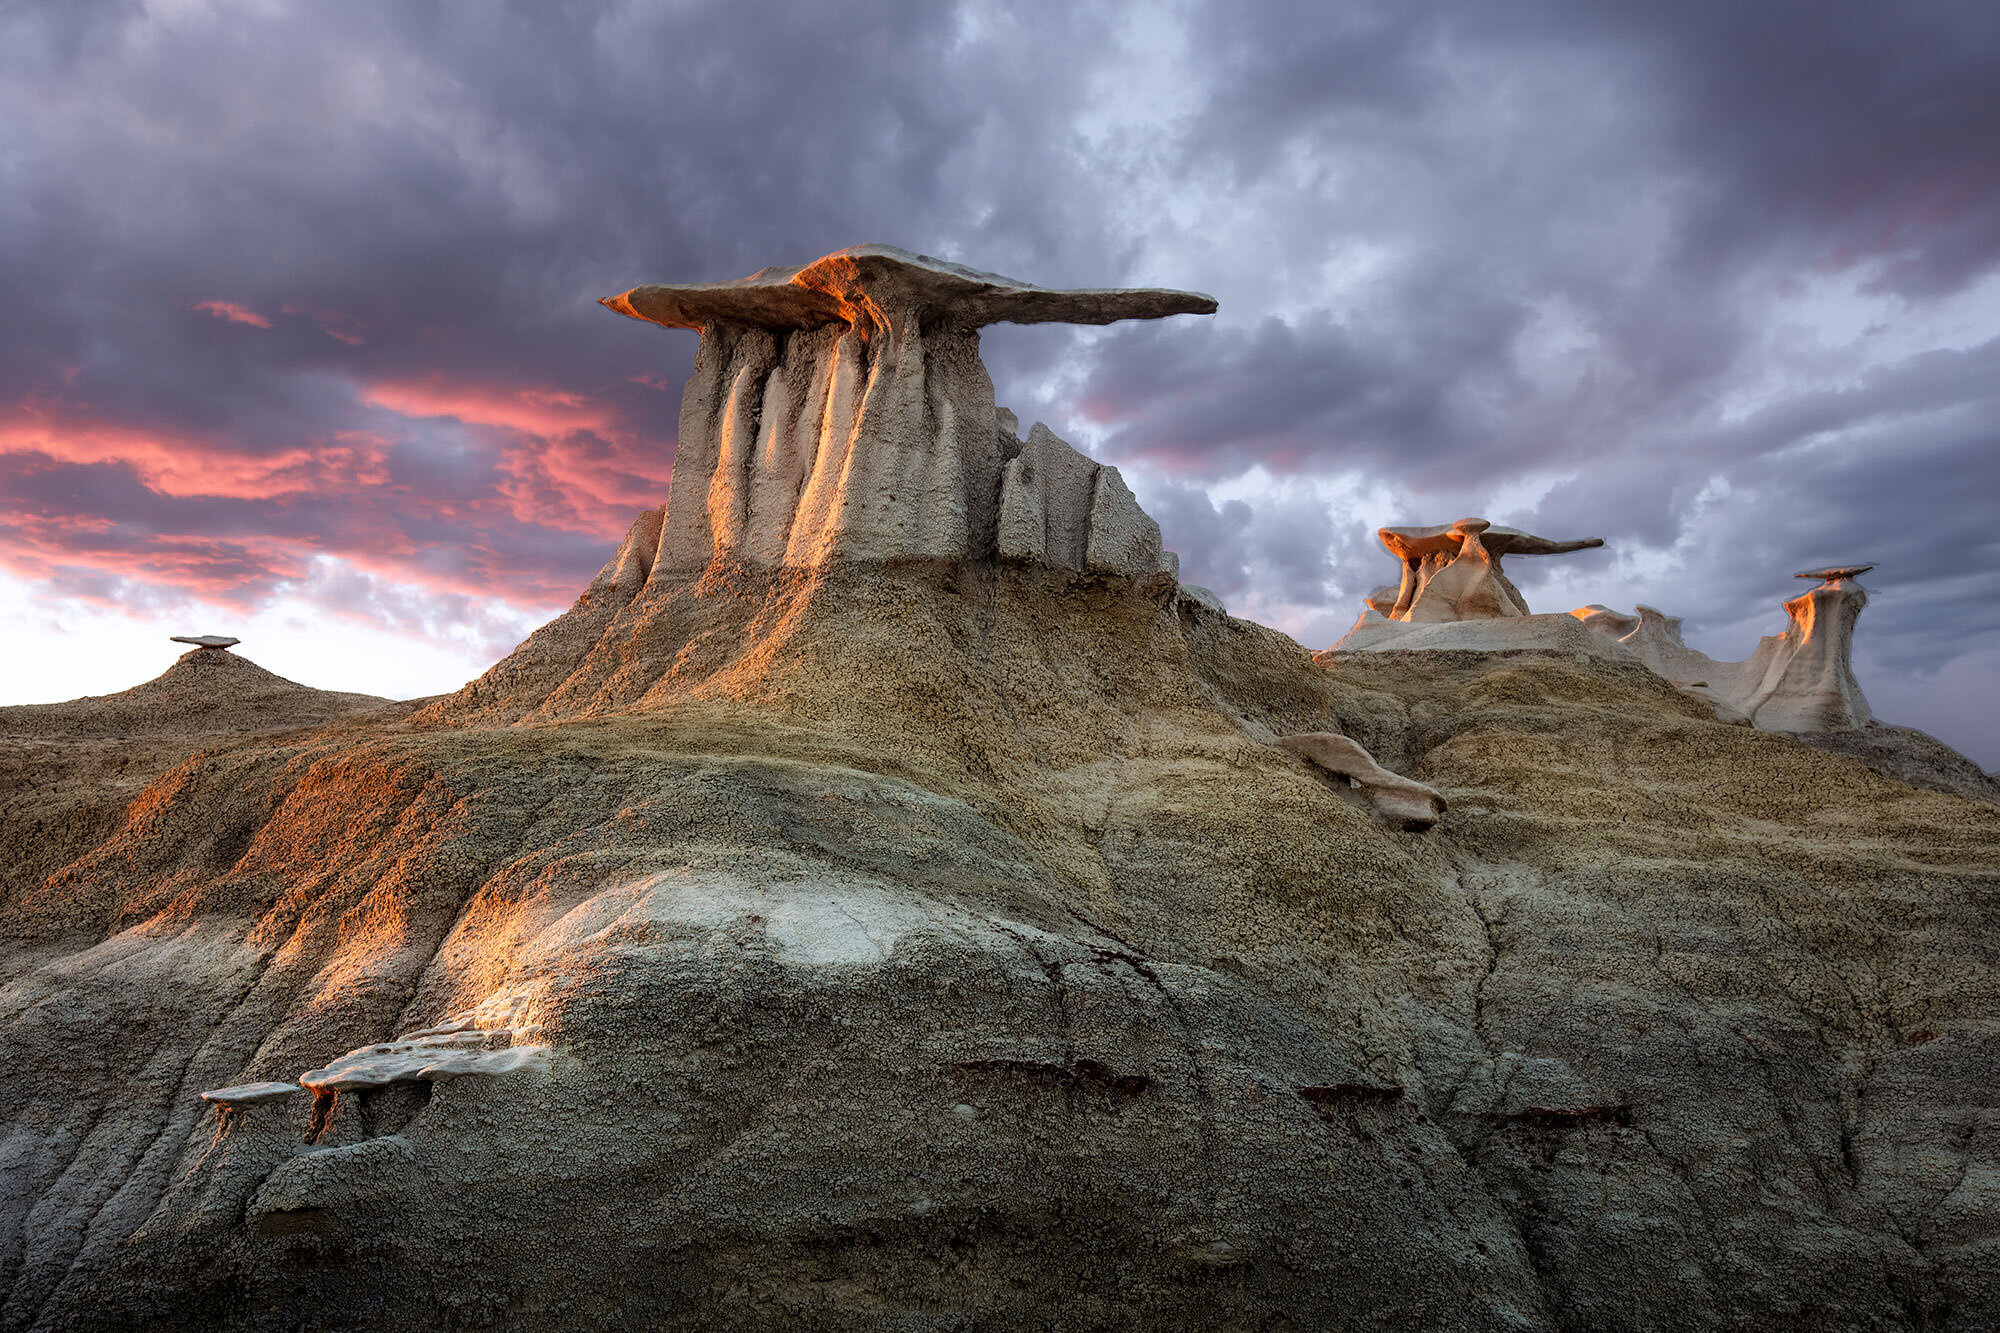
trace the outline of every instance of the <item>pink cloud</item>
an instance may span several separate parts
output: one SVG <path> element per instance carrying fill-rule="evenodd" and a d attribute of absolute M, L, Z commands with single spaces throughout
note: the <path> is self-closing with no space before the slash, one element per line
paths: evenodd
<path fill-rule="evenodd" d="M 301 306 L 293 303 L 287 303 L 281 307 L 280 313 L 289 316 L 302 316 L 312 319 L 327 336 L 349 346 L 358 346 L 365 342 L 365 338 L 355 330 L 359 322 L 341 310 Z"/>
<path fill-rule="evenodd" d="M 216 539 L 184 534 L 150 534 L 138 540 L 119 531 L 119 525 L 101 516 L 16 513 L 8 513 L 5 534 L 0 537 L 0 568 L 27 580 L 67 584 L 70 597 L 119 610 L 137 594 L 147 601 L 203 600 L 239 604 L 255 601 L 275 580 L 302 577 L 306 567 L 299 549 L 281 540 L 267 537 Z"/>
<path fill-rule="evenodd" d="M 670 475 L 670 454 L 659 441 L 626 428 L 614 409 L 573 391 L 544 386 L 504 389 L 446 382 L 440 375 L 415 382 L 376 382 L 365 388 L 363 401 L 401 415 L 419 418 L 447 417 L 512 435 L 502 447 L 499 468 L 507 477 L 498 487 L 514 518 L 522 523 L 611 537 L 621 534 L 635 512 L 660 502 Z"/>
<path fill-rule="evenodd" d="M 272 320 L 237 303 L 215 300 L 197 303 L 193 308 L 229 322 L 244 324 L 264 329 L 272 328 Z"/>
<path fill-rule="evenodd" d="M 420 418 L 452 417 L 464 423 L 494 426 L 542 438 L 582 430 L 602 430 L 613 426 L 612 413 L 571 392 L 545 387 L 498 389 L 476 384 L 450 384 L 436 374 L 417 381 L 377 381 L 364 387 L 362 402 L 406 416 Z"/>
<path fill-rule="evenodd" d="M 260 605 L 307 578 L 322 556 L 413 597 L 482 606 L 496 597 L 514 607 L 559 609 L 576 595 L 597 542 L 613 542 L 638 511 L 663 500 L 671 471 L 672 441 L 632 428 L 623 405 L 559 386 L 496 387 L 433 376 L 355 386 L 354 402 L 377 409 L 365 429 L 336 430 L 300 441 L 260 441 L 104 420 L 85 403 L 43 396 L 0 411 L 0 469 L 9 480 L 0 500 L 0 568 L 58 590 L 60 596 L 114 607 L 191 599 L 244 607 Z M 454 479 L 433 494 L 427 484 L 426 451 L 441 443 Z M 461 424 L 461 439 L 439 438 L 441 418 Z"/>
<path fill-rule="evenodd" d="M 383 463 L 389 444 L 382 437 L 359 432 L 337 432 L 331 443 L 285 449 L 267 454 L 245 454 L 218 449 L 213 442 L 162 431 L 67 419 L 24 409 L 10 419 L 0 415 L 0 453 L 37 453 L 65 463 L 123 462 L 130 466 L 149 489 L 170 497 L 212 496 L 251 499 L 293 495 L 325 488 L 332 478 L 343 477 L 365 484 L 385 484 L 388 478 Z"/>
<path fill-rule="evenodd" d="M 499 466 L 508 479 L 499 486 L 515 518 L 522 522 L 609 537 L 620 535 L 638 511 L 661 502 L 672 472 L 666 451 L 657 443 L 622 432 L 577 432 L 557 439 L 525 441 L 504 453 Z"/>

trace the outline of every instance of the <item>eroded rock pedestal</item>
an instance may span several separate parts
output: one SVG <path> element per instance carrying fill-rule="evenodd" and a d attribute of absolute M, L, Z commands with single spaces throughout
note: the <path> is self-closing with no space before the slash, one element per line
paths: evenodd
<path fill-rule="evenodd" d="M 1367 599 L 1370 607 L 1394 621 L 1425 623 L 1517 617 L 1529 615 L 1525 599 L 1504 573 L 1501 559 L 1507 555 L 1552 555 L 1603 546 L 1602 538 L 1555 541 L 1511 528 L 1495 526 L 1481 518 L 1463 518 L 1448 526 L 1380 528 L 1377 539 L 1403 563 L 1402 581 L 1395 590 L 1379 589 Z"/>
<path fill-rule="evenodd" d="M 1642 604 L 1633 618 L 1593 604 L 1571 614 L 1591 630 L 1617 643 L 1652 670 L 1714 704 L 1723 716 L 1748 721 L 1761 729 L 1802 734 L 1853 731 L 1867 727 L 1873 717 L 1851 665 L 1852 632 L 1868 594 L 1855 579 L 1873 566 L 1859 565 L 1804 571 L 1796 577 L 1818 580 L 1820 585 L 1783 603 L 1790 622 L 1781 634 L 1764 637 L 1749 659 L 1719 662 L 1682 642 L 1681 620 Z"/>
<path fill-rule="evenodd" d="M 696 573 L 717 560 L 738 559 L 767 567 L 816 568 L 834 561 L 1017 559 L 1128 577 L 1172 576 L 1174 562 L 1160 550 L 1158 526 L 1141 511 L 1115 470 L 1088 460 L 1038 424 L 1024 444 L 1011 414 L 996 408 L 992 383 L 978 355 L 978 329 L 993 322 L 1101 324 L 1215 310 L 1215 301 L 1200 294 L 1160 290 L 1049 290 L 888 247 L 863 245 L 798 268 L 773 268 L 731 283 L 638 287 L 603 303 L 627 315 L 702 334 L 693 377 L 684 394 L 672 489 L 651 565 L 665 574 Z"/>
<path fill-rule="evenodd" d="M 649 705 L 689 690 L 737 694 L 770 690 L 796 660 L 782 646 L 809 637 L 808 626 L 845 614 L 843 600 L 889 580 L 979 585 L 1005 578 L 1135 605 L 1137 615 L 1174 599 L 1178 562 L 1115 468 L 1087 458 L 1038 422 L 1022 440 L 1014 413 L 998 407 L 978 350 L 978 328 L 993 321 L 1098 323 L 1213 311 L 1212 298 L 1173 290 L 1048 290 L 885 246 L 846 249 L 799 268 L 770 269 L 718 285 L 639 287 L 604 303 L 625 314 L 702 334 L 695 370 L 685 392 L 668 503 L 640 516 L 580 601 L 470 686 L 428 710 L 432 720 L 541 720 Z M 964 632 L 962 616 L 924 625 L 925 640 Z"/>
<path fill-rule="evenodd" d="M 1377 539 L 1403 564 L 1400 584 L 1378 588 L 1365 599 L 1367 608 L 1346 635 L 1329 650 L 1334 653 L 1432 651 L 1504 652 L 1533 651 L 1616 656 L 1587 634 L 1579 634 L 1568 616 L 1534 615 L 1501 566 L 1507 555 L 1544 556 L 1602 547 L 1602 538 L 1557 541 L 1476 518 L 1464 518 L 1450 525 L 1381 528 Z"/>

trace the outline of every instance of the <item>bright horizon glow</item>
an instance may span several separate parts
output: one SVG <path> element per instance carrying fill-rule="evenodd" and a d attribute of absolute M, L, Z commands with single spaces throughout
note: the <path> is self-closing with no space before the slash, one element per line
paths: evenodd
<path fill-rule="evenodd" d="M 281 676 L 312 688 L 406 700 L 450 692 L 476 678 L 560 609 L 488 606 L 490 629 L 501 637 L 484 640 L 465 634 L 431 634 L 383 628 L 358 615 L 329 615 L 307 596 L 289 593 L 247 613 L 227 606 L 193 600 L 151 610 L 127 612 L 76 602 L 55 613 L 18 581 L 0 575 L 0 638 L 35 650 L 8 654 L 0 685 L 0 705 L 52 703 L 122 692 L 155 678 L 191 649 L 169 641 L 171 635 L 224 634 L 244 641 L 232 651 Z M 518 633 L 507 638 L 508 624 L 518 625 Z"/>

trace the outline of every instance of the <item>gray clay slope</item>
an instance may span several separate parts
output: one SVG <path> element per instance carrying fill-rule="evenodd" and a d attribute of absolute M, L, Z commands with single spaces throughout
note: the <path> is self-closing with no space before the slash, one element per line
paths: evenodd
<path fill-rule="evenodd" d="M 1986 1328 L 2000 1320 L 2000 806 L 1910 784 L 1789 737 L 1731 724 L 1639 663 L 1563 652 L 1322 656 L 1176 589 L 1166 557 L 1112 508 L 1123 567 L 1088 567 L 1100 473 L 993 417 L 993 444 L 963 454 L 894 558 L 873 496 L 824 495 L 832 542 L 776 519 L 811 561 L 719 543 L 693 568 L 672 522 L 681 489 L 715 500 L 815 469 L 780 451 L 731 452 L 728 403 L 772 400 L 753 373 L 715 399 L 713 449 L 634 530 L 576 605 L 476 682 L 416 715 L 210 745 L 145 784 L 121 820 L 0 901 L 0 1328 L 1870 1328 Z M 977 397 L 957 341 L 938 360 L 920 337 L 874 382 Z M 1420 833 L 1359 803 L 1339 767 L 1431 791 L 1438 820 Z M 888 432 L 858 411 L 841 428 L 890 473 L 929 476 Z M 1017 518 L 951 501 L 1014 471 Z M 46 828 L 15 806 L 0 831 L 18 853 Z"/>

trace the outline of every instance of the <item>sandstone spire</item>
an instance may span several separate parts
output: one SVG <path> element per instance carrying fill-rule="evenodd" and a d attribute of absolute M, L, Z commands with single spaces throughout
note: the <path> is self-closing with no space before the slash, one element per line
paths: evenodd
<path fill-rule="evenodd" d="M 682 286 L 644 285 L 602 302 L 621 314 L 702 333 L 694 372 L 683 397 L 673 485 L 647 575 L 693 573 L 718 560 L 808 569 L 837 560 L 988 559 L 1003 555 L 1133 576 L 1172 571 L 1157 534 L 1113 469 L 1099 466 L 1046 432 L 1029 439 L 1037 464 L 1010 467 L 1025 448 L 1003 421 L 978 350 L 978 328 L 994 322 L 1102 323 L 1216 310 L 1209 296 L 1167 290 L 1050 290 L 886 246 L 859 246 L 796 268 L 768 268 L 741 280 Z M 1002 549 L 1002 514 L 1014 545 Z"/>

